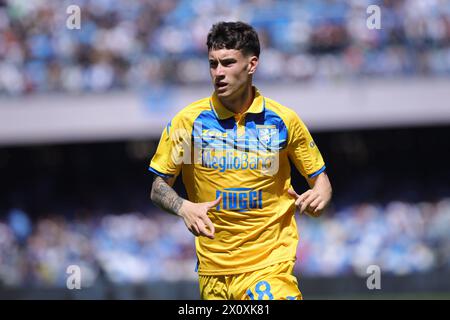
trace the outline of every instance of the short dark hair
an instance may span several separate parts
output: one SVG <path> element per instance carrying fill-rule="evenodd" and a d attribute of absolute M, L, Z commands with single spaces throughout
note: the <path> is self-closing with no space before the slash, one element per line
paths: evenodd
<path fill-rule="evenodd" d="M 260 45 L 258 35 L 253 27 L 243 22 L 223 22 L 223 21 L 213 25 L 208 34 L 207 41 L 208 52 L 213 49 L 215 50 L 220 49 L 231 49 L 240 50 L 245 55 L 251 54 L 259 57 L 260 51 Z"/>

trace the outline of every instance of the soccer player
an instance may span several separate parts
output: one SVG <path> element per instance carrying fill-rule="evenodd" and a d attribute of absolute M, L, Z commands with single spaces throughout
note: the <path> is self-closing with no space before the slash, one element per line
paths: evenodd
<path fill-rule="evenodd" d="M 302 299 L 297 280 L 293 274 L 298 238 L 297 228 L 294 216 L 297 207 L 303 213 L 316 217 L 320 216 L 330 201 L 332 193 L 331 185 L 325 171 L 324 161 L 308 130 L 294 111 L 264 96 L 251 83 L 259 62 L 260 46 L 258 36 L 253 27 L 241 22 L 221 22 L 212 26 L 207 37 L 207 43 L 210 73 L 214 89 L 212 96 L 196 101 L 179 112 L 164 129 L 156 152 L 151 161 L 149 170 L 155 174 L 151 194 L 152 201 L 161 208 L 182 218 L 188 229 L 196 236 L 197 267 L 201 299 Z M 307 180 L 311 189 L 300 194 L 292 190 L 289 159 Z M 172 187 L 180 171 L 189 199 L 182 199 Z"/>

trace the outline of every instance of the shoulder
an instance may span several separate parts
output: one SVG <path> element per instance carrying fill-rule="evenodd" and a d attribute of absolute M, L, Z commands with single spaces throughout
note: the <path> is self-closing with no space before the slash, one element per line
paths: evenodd
<path fill-rule="evenodd" d="M 210 97 L 206 97 L 191 103 L 182 109 L 172 118 L 171 123 L 172 125 L 176 124 L 187 125 L 191 125 L 200 114 L 204 111 L 210 110 Z"/>
<path fill-rule="evenodd" d="M 300 120 L 300 119 L 297 113 L 292 109 L 281 104 L 282 103 L 276 102 L 276 101 L 266 97 L 264 97 L 265 99 L 265 107 L 268 112 L 268 113 L 272 113 L 281 118 L 287 127 L 291 126 L 292 125 L 296 122 Z"/>

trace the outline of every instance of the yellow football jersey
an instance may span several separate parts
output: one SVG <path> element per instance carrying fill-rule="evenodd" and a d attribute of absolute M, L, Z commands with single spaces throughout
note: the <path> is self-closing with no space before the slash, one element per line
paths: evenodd
<path fill-rule="evenodd" d="M 207 214 L 216 228 L 215 238 L 196 237 L 196 248 L 198 260 L 198 272 L 202 275 L 213 275 L 234 274 L 257 270 L 276 263 L 295 260 L 298 237 L 296 222 L 294 218 L 295 208 L 295 201 L 287 192 L 291 186 L 289 158 L 304 177 L 312 178 L 325 170 L 325 165 L 321 155 L 308 130 L 294 111 L 268 98 L 262 96 L 255 87 L 255 98 L 248 110 L 240 115 L 235 114 L 224 107 L 215 94 L 193 103 L 182 110 L 175 116 L 163 131 L 157 150 L 150 163 L 149 170 L 163 177 L 177 176 L 181 171 L 184 184 L 190 201 L 197 203 L 211 201 L 222 196 L 222 202 Z"/>

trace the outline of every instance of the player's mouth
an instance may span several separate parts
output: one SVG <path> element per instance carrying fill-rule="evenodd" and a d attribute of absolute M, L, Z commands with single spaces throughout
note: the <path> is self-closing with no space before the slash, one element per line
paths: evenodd
<path fill-rule="evenodd" d="M 219 90 L 224 90 L 228 84 L 224 82 L 216 82 L 216 88 Z"/>

